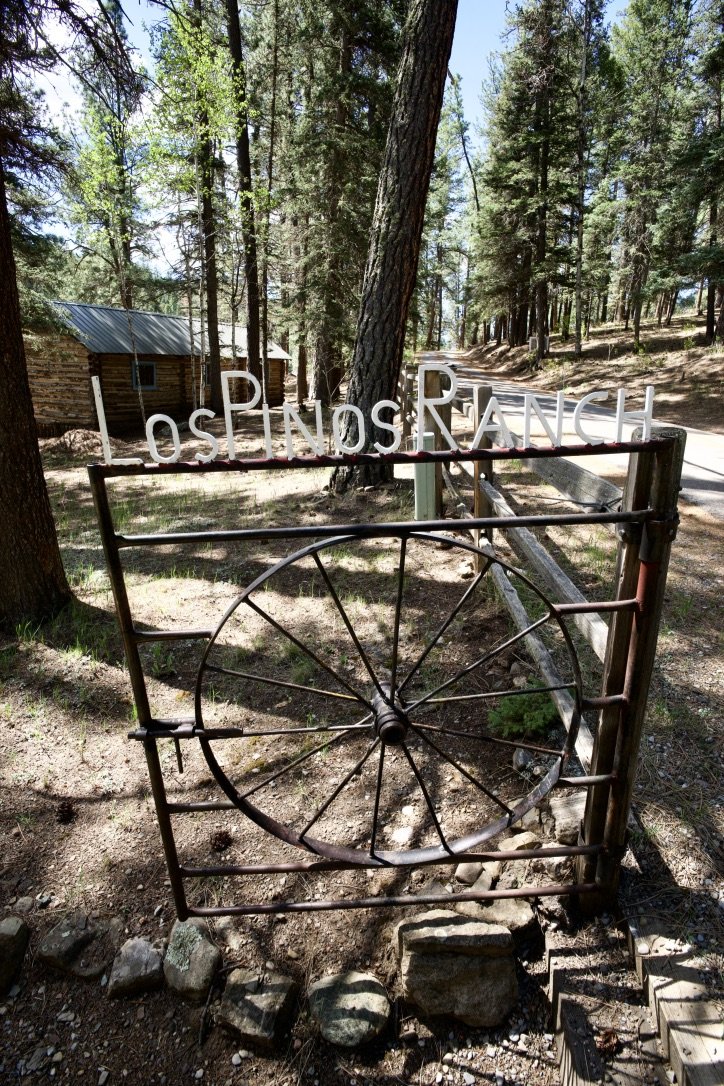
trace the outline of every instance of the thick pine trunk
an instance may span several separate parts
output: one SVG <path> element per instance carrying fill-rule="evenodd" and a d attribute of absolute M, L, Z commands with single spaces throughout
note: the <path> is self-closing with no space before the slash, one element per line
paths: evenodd
<path fill-rule="evenodd" d="M 71 597 L 63 568 L 44 478 L 26 366 L 14 259 L 12 248 L 3 169 L 0 161 L 0 511 L 0 627 L 12 630 L 23 621 L 36 623 L 57 613 Z"/>
<path fill-rule="evenodd" d="M 425 208 L 457 8 L 457 0 L 412 0 L 409 8 L 387 142 L 378 187 L 350 377 L 348 401 L 361 409 L 365 423 L 365 449 L 372 449 L 374 440 L 388 446 L 390 433 L 372 425 L 371 414 L 374 404 L 381 399 L 394 399 L 403 352 L 407 317 L 415 283 Z M 363 471 L 359 468 L 337 469 L 333 479 L 334 489 L 343 490 L 354 480 L 362 482 L 387 475 L 387 470 Z M 346 415 L 345 443 L 351 445 L 357 441 L 357 422 L 351 412 Z"/>

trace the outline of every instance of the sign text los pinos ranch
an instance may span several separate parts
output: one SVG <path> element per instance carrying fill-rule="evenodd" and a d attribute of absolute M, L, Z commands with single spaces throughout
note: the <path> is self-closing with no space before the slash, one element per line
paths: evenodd
<path fill-rule="evenodd" d="M 458 383 L 454 371 L 443 363 L 424 363 L 418 367 L 417 419 L 429 418 L 454 452 L 461 448 L 443 421 L 438 408 L 452 401 L 457 394 Z M 233 424 L 235 414 L 253 411 L 262 399 L 262 389 L 256 377 L 245 371 L 223 371 L 221 375 L 228 460 L 237 460 Z M 361 410 L 353 404 L 342 404 L 332 411 L 332 439 L 337 454 L 359 453 L 366 445 L 365 421 Z M 146 424 L 146 435 L 150 457 L 155 463 L 174 463 L 182 457 L 178 425 L 169 415 L 158 413 L 149 417 Z M 526 393 L 523 398 L 523 448 L 531 445 L 531 424 L 534 417 L 539 421 L 552 447 L 563 446 L 564 394 L 560 390 L 556 395 L 555 413 L 548 417 L 536 396 Z M 294 428 L 309 446 L 313 455 L 322 455 L 326 452 L 321 403 L 314 400 L 315 432 L 311 432 L 294 405 L 282 404 L 287 457 L 295 457 Z M 478 448 L 485 437 L 497 438 L 498 444 L 513 448 L 516 444 L 497 398 L 491 396 L 469 447 L 470 451 Z M 643 411 L 626 411 L 626 391 L 621 388 L 616 392 L 615 442 L 622 441 L 624 424 L 642 423 L 644 441 L 650 437 L 653 412 L 654 386 L 647 386 Z M 382 400 L 374 405 L 371 413 L 373 425 L 390 434 L 389 444 L 372 443 L 379 453 L 388 454 L 397 451 L 403 436 L 400 426 L 384 419 L 383 412 L 391 419 L 400 408 L 393 400 Z M 195 459 L 203 464 L 219 458 L 220 446 L 216 436 L 200 428 L 200 420 L 215 418 L 215 412 L 203 407 L 192 412 L 188 421 L 189 430 L 209 449 L 195 453 Z M 609 391 L 594 391 L 576 402 L 572 418 L 574 431 L 585 444 L 602 444 L 606 439 L 584 428 L 583 414 L 588 406 L 609 400 Z M 104 455 L 106 463 L 119 465 L 144 463 L 141 458 L 113 458 L 110 445 L 99 378 L 93 376 L 92 380 Z M 442 395 L 435 397 L 424 394 L 425 372 L 434 370 L 447 376 L 450 386 Z M 228 384 L 235 379 L 246 381 L 252 395 L 247 402 L 232 402 Z M 266 454 L 269 459 L 274 457 L 269 406 L 261 404 Z M 357 442 L 353 445 L 345 444 L 341 435 L 346 414 L 355 415 L 357 422 Z M 166 455 L 159 450 L 154 431 L 159 424 L 168 427 L 173 451 Z M 417 451 L 424 449 L 422 427 L 417 428 Z"/>

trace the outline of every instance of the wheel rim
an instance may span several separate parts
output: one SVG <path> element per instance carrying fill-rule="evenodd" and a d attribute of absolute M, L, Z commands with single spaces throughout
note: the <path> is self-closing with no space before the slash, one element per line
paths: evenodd
<path fill-rule="evenodd" d="M 282 841 L 325 858 L 366 866 L 396 866 L 439 862 L 446 855 L 457 856 L 474 851 L 518 821 L 553 788 L 574 746 L 582 700 L 580 667 L 567 629 L 545 596 L 525 574 L 504 562 L 490 549 L 437 533 L 380 534 L 397 556 L 385 661 L 381 664 L 368 640 L 356 630 L 352 609 L 340 588 L 340 579 L 322 559 L 371 544 L 351 534 L 317 541 L 282 559 L 254 579 L 226 611 L 207 646 L 198 671 L 195 695 L 195 715 L 201 749 L 213 776 L 227 797 L 253 822 Z M 559 638 L 572 677 L 563 684 L 572 691 L 576 708 L 564 742 L 557 748 L 496 737 L 481 722 L 481 708 L 513 695 L 525 702 L 525 689 L 467 690 L 463 684 L 472 677 L 484 684 L 491 665 L 523 646 L 526 634 L 547 627 Z M 523 631 L 496 639 L 490 649 L 461 659 L 447 636 L 479 601 L 490 569 L 495 565 L 521 584 L 543 613 Z M 444 546 L 467 556 L 482 555 L 483 566 L 466 587 L 452 579 L 444 610 L 430 633 L 412 637 L 405 616 L 410 551 Z M 293 580 L 301 568 L 311 570 L 324 594 L 316 599 L 316 613 L 325 601 L 355 659 L 353 665 L 328 660 L 329 646 L 309 644 L 309 632 L 289 623 L 282 607 L 268 606 L 276 582 Z M 236 764 L 228 752 L 230 740 L 217 738 L 206 720 L 215 713 L 218 681 L 232 700 L 223 702 L 222 720 L 232 723 L 241 712 L 254 719 L 253 706 L 260 690 L 296 699 L 286 726 L 244 725 L 234 741 L 247 749 L 265 739 L 264 752 L 272 748 L 272 759 Z M 250 618 L 314 669 L 314 677 L 260 674 L 257 667 L 228 665 L 239 631 L 246 637 Z M 489 752 L 518 746 L 535 752 L 549 763 L 524 795 L 512 805 L 481 778 Z M 410 783 L 425 824 L 426 842 L 402 841 L 399 848 L 384 847 L 395 799 L 387 793 L 403 777 Z M 451 833 L 440 814 L 440 773 L 430 770 L 435 760 L 474 797 L 467 827 L 457 813 Z M 361 819 L 367 830 L 354 845 L 339 840 L 350 827 L 340 813 L 364 778 L 370 810 Z M 295 714 L 311 698 L 334 707 L 335 717 L 300 726 Z M 303 792 L 314 785 L 304 804 L 280 799 L 283 789 L 301 782 Z M 331 752 L 340 765 L 331 774 L 317 763 Z M 462 707 L 479 711 L 465 725 L 453 714 Z"/>

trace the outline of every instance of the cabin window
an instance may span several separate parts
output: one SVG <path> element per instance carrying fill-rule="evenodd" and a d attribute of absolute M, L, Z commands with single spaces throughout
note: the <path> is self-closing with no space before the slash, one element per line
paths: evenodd
<path fill-rule="evenodd" d="M 131 365 L 132 388 L 136 390 L 153 390 L 157 388 L 156 379 L 156 364 L 154 361 L 142 360 L 138 360 L 137 366 L 133 361 Z"/>

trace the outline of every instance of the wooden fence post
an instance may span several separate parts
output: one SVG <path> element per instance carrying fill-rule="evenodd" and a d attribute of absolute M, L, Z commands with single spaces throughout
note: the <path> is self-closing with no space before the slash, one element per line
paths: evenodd
<path fill-rule="evenodd" d="M 414 377 L 410 366 L 405 365 L 401 375 L 400 386 L 400 407 L 402 438 L 402 448 L 407 449 L 412 431 L 412 404 L 413 400 L 412 391 Z"/>
<path fill-rule="evenodd" d="M 426 463 L 418 463 L 414 465 L 414 491 L 415 519 L 419 521 L 427 521 L 436 519 L 436 465 L 431 462 Z M 435 435 L 428 431 L 423 434 L 423 446 L 426 451 L 432 451 L 435 446 Z"/>
<path fill-rule="evenodd" d="M 591 912 L 610 906 L 617 892 L 637 763 L 637 759 L 657 641 L 672 540 L 676 534 L 677 504 L 687 432 L 679 428 L 654 426 L 652 437 L 670 440 L 664 445 L 631 455 L 622 510 L 650 508 L 656 512 L 641 534 L 631 524 L 623 527 L 617 559 L 617 599 L 638 599 L 638 611 L 620 611 L 613 614 L 604 667 L 602 695 L 624 694 L 624 703 L 602 709 L 593 749 L 591 775 L 615 775 L 611 784 L 593 786 L 588 793 L 582 830 L 583 844 L 604 842 L 606 849 L 596 860 L 582 857 L 577 861 L 577 877 L 580 882 L 596 881 L 600 893 L 581 896 L 581 906 Z M 641 441 L 641 430 L 635 431 L 632 439 Z"/>
<path fill-rule="evenodd" d="M 433 370 L 426 370 L 424 376 L 424 393 L 427 398 L 439 398 L 442 393 L 441 371 Z M 442 495 L 443 491 L 442 464 L 435 464 L 434 469 L 434 517 L 442 517 Z M 433 449 L 443 448 L 439 426 L 426 410 L 424 419 L 418 419 L 418 426 L 422 426 L 424 435 L 431 432 L 434 436 Z"/>
<path fill-rule="evenodd" d="M 493 471 L 492 462 L 474 461 L 473 467 L 474 487 L 474 495 L 473 514 L 476 518 L 493 516 L 493 510 L 489 499 L 482 491 L 480 485 L 481 477 L 493 485 Z M 488 385 L 474 385 L 473 390 L 473 426 L 475 434 L 492 394 L 492 387 Z M 489 437 L 485 435 L 480 444 L 480 448 L 490 448 L 492 443 Z M 481 555 L 475 555 L 476 573 L 482 568 L 483 559 Z M 487 528 L 483 533 L 485 538 L 491 543 L 493 535 L 492 528 Z M 474 544 L 479 545 L 481 533 L 478 529 L 474 531 Z"/>

